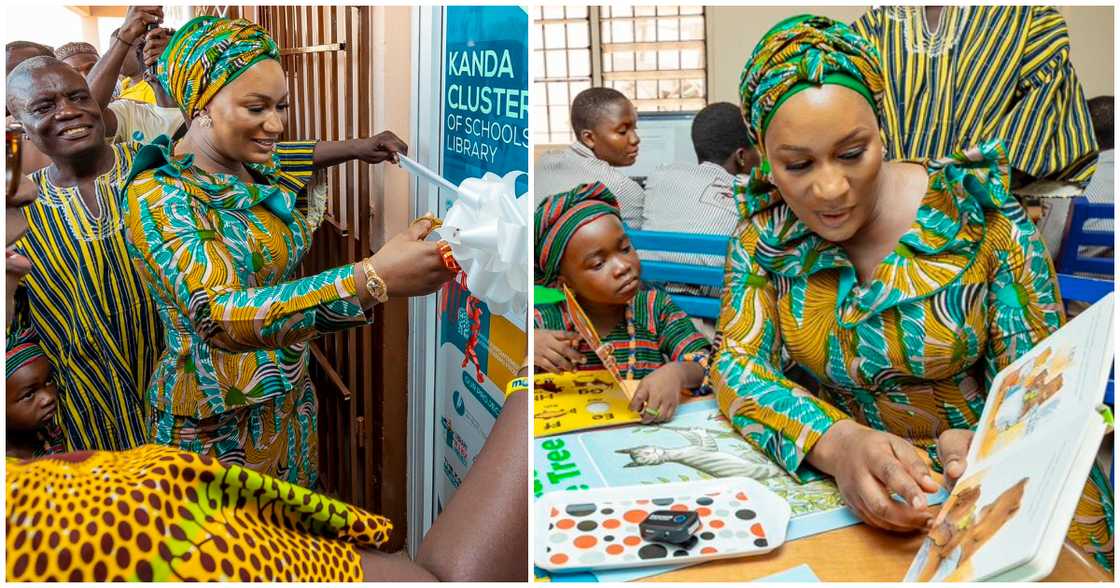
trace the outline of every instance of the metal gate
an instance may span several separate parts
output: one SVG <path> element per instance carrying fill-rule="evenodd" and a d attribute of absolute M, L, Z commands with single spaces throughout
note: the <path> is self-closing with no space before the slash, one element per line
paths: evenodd
<path fill-rule="evenodd" d="M 390 518 L 398 526 L 384 549 L 392 552 L 404 546 L 406 528 L 408 312 L 408 300 L 393 300 L 376 308 L 375 325 L 324 337 L 312 343 L 311 373 L 319 396 L 320 480 L 324 492 Z M 369 136 L 378 131 L 371 123 L 377 105 L 371 82 L 376 67 L 384 67 L 387 51 L 396 51 L 407 61 L 411 47 L 379 47 L 377 20 L 387 7 L 314 6 L 249 6 L 245 7 L 197 7 L 195 13 L 247 18 L 265 27 L 278 43 L 290 93 L 290 112 L 285 138 L 331 140 Z M 384 196 L 369 164 L 352 162 L 326 171 L 329 195 L 326 218 L 315 234 L 312 248 L 302 267 L 304 274 L 312 274 L 359 260 L 375 251 L 386 239 L 379 217 Z M 393 130 L 408 142 L 407 124 Z"/>

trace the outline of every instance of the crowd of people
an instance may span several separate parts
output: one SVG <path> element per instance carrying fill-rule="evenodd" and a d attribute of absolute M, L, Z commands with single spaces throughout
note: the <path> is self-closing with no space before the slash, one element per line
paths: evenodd
<path fill-rule="evenodd" d="M 455 275 L 429 236 L 432 219 L 420 219 L 365 259 L 313 275 L 296 277 L 326 208 L 327 191 L 311 182 L 315 171 L 354 160 L 373 165 L 396 161 L 409 147 L 391 131 L 349 140 L 285 140 L 289 94 L 278 47 L 266 30 L 247 20 L 197 16 L 175 31 L 162 28 L 162 8 L 132 6 L 104 56 L 86 43 L 69 43 L 56 50 L 23 40 L 7 44 L 7 127 L 23 134 L 20 189 L 8 192 L 7 279 L 7 542 L 9 580 L 198 580 L 525 579 L 524 558 L 489 560 L 481 555 L 498 541 L 526 552 L 526 397 L 524 379 L 511 384 L 501 416 L 474 467 L 423 542 L 415 562 L 379 557 L 374 550 L 388 539 L 393 522 L 318 492 L 318 409 L 310 372 L 310 342 L 323 335 L 372 324 L 374 307 L 390 299 L 429 295 Z"/>
<path fill-rule="evenodd" d="M 967 451 L 994 375 L 1064 324 L 1066 318 L 1050 248 L 1015 191 L 1044 197 L 1075 192 L 1112 202 L 1112 96 L 1087 101 L 1070 60 L 1069 30 L 1057 9 L 1036 7 L 875 7 L 850 25 L 814 15 L 793 16 L 774 25 L 755 46 L 739 77 L 740 104 L 712 103 L 695 115 L 691 134 L 698 161 L 662 166 L 640 182 L 624 173 L 640 152 L 640 131 L 634 103 L 612 88 L 591 88 L 574 97 L 570 120 L 577 139 L 567 150 L 541 154 L 534 169 L 536 285 L 570 289 L 604 344 L 595 350 L 576 332 L 567 302 L 536 307 L 534 365 L 544 371 L 605 369 L 603 358 L 642 382 L 630 405 L 648 423 L 670 420 L 683 394 L 712 394 L 736 431 L 799 482 L 833 476 L 848 506 L 870 525 L 898 532 L 927 528 L 932 518 L 924 495 L 939 489 L 931 473 L 940 470 L 951 484 L 963 473 Z M 726 280 L 720 293 L 671 283 L 655 289 L 640 282 L 642 262 L 625 229 L 714 234 L 730 238 L 726 256 L 671 253 L 658 259 L 723 267 Z M 1068 538 L 1109 572 L 1113 565 L 1113 488 L 1098 464 L 1086 483 Z M 674 292 L 722 297 L 718 323 L 705 325 L 688 318 L 671 300 Z"/>

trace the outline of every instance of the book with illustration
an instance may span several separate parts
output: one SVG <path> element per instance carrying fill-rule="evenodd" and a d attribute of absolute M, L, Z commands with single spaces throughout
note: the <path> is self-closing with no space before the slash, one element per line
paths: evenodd
<path fill-rule="evenodd" d="M 1028 581 L 1041 579 L 1053 570 L 1104 436 L 1112 424 L 1112 414 L 1103 399 L 1113 365 L 1113 320 L 1114 294 L 1109 294 L 997 374 L 994 380 L 967 457 L 967 467 L 938 514 L 904 580 L 909 581 Z"/>
<path fill-rule="evenodd" d="M 560 374 L 540 373 L 534 375 L 534 399 L 533 410 L 534 436 L 541 437 L 582 430 L 639 422 L 642 416 L 629 409 L 629 398 L 620 387 L 617 380 L 606 370 L 569 372 Z"/>

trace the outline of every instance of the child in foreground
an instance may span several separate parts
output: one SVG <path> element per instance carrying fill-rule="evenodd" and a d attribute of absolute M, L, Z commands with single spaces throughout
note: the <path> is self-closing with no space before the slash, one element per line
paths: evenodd
<path fill-rule="evenodd" d="M 60 426 L 55 423 L 58 393 L 52 378 L 51 367 L 29 328 L 16 333 L 10 333 L 10 347 L 6 353 L 6 393 L 7 457 L 27 458 L 65 452 Z"/>
<path fill-rule="evenodd" d="M 665 292 L 644 287 L 640 281 L 640 260 L 624 230 L 616 200 L 603 183 L 584 184 L 570 191 L 549 196 L 536 208 L 535 220 L 536 284 L 553 287 L 568 287 L 614 358 L 622 377 L 640 381 L 629 408 L 642 414 L 643 424 L 670 420 L 679 405 L 681 390 L 692 390 L 696 394 L 706 394 L 705 375 L 711 345 Z M 575 333 L 571 312 L 564 303 L 535 307 L 535 367 L 548 372 L 604 369 L 594 350 Z"/>

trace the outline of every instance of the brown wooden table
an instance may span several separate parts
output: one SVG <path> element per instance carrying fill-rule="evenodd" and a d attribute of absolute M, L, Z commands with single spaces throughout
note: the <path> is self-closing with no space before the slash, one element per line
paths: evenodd
<path fill-rule="evenodd" d="M 924 534 L 901 535 L 860 524 L 788 542 L 778 549 L 766 555 L 719 560 L 691 566 L 640 580 L 653 582 L 749 581 L 784 571 L 806 563 L 821 581 L 857 581 L 896 582 L 902 580 L 922 541 Z M 1053 572 L 1045 581 L 1095 581 L 1110 582 L 1112 578 L 1068 543 L 1063 549 Z"/>

